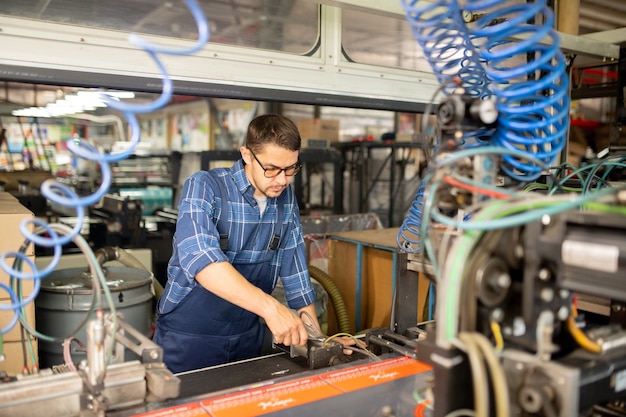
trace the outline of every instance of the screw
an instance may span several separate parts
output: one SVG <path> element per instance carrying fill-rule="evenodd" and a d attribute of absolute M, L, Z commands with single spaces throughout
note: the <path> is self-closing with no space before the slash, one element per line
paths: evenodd
<path fill-rule="evenodd" d="M 504 318 L 504 313 L 503 309 L 499 308 L 495 308 L 491 313 L 491 320 L 495 321 L 496 322 L 501 322 Z"/>
<path fill-rule="evenodd" d="M 554 298 L 554 291 L 550 288 L 545 288 L 541 290 L 540 295 L 541 300 L 543 300 L 545 302 L 551 302 Z"/>
<path fill-rule="evenodd" d="M 547 281 L 550 277 L 550 272 L 548 269 L 544 268 L 542 268 L 538 273 L 538 278 L 543 281 Z"/>
<path fill-rule="evenodd" d="M 496 282 L 498 286 L 504 289 L 510 287 L 511 283 L 511 279 L 510 275 L 506 273 L 501 273 L 497 278 Z"/>

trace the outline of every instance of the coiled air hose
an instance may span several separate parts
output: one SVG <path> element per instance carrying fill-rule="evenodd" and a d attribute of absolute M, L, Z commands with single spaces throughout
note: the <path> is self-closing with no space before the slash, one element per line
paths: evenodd
<path fill-rule="evenodd" d="M 320 269 L 312 265 L 309 265 L 309 273 L 311 277 L 318 281 L 327 292 L 330 298 L 336 315 L 339 332 L 344 333 L 351 333 L 352 331 L 346 307 L 342 296 L 338 288 L 331 277 L 326 273 Z"/>
<path fill-rule="evenodd" d="M 511 151 L 523 151 L 523 155 L 503 153 L 501 168 L 507 176 L 519 182 L 535 181 L 541 174 L 544 166 L 552 163 L 561 153 L 566 141 L 569 124 L 569 83 L 564 54 L 560 51 L 558 34 L 553 28 L 554 16 L 545 0 L 538 0 L 521 4 L 512 4 L 498 0 L 476 0 L 463 2 L 463 10 L 479 17 L 471 27 L 462 22 L 460 0 L 402 0 L 407 20 L 445 94 L 451 93 L 447 85 L 452 77 L 457 76 L 465 92 L 474 97 L 494 97 L 499 116 L 494 132 L 483 137 L 476 132 L 478 146 L 492 144 Z M 422 250 L 421 228 L 424 211 L 425 187 L 421 185 L 397 237 L 398 246 L 410 253 Z M 531 25 L 527 23 L 538 16 L 541 23 Z"/>

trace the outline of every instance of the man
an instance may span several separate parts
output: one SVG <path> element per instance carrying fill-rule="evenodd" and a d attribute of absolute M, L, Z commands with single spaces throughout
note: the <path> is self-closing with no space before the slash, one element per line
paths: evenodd
<path fill-rule="evenodd" d="M 262 317 L 277 343 L 305 346 L 308 337 L 304 322 L 319 329 L 314 304 L 316 296 L 310 281 L 297 201 L 290 185 L 292 178 L 300 171 L 299 155 L 301 140 L 297 127 L 291 120 L 276 114 L 257 116 L 248 126 L 245 146 L 240 148 L 242 158 L 230 168 L 221 168 L 195 173 L 185 181 L 179 204 L 177 226 L 173 242 L 173 253 L 168 266 L 168 281 L 158 307 L 158 317 L 154 341 L 164 349 L 164 363 L 175 373 L 257 356 L 263 346 L 264 328 L 258 319 Z M 289 306 L 297 311 L 297 315 L 270 295 L 278 279 L 282 280 Z"/>

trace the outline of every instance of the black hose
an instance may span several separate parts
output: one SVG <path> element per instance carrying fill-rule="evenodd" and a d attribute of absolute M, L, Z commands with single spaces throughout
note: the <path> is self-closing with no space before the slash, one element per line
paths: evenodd
<path fill-rule="evenodd" d="M 349 318 L 344 301 L 340 292 L 336 285 L 330 276 L 320 269 L 312 265 L 309 265 L 309 274 L 322 285 L 329 295 L 336 315 L 339 332 L 352 334 Z"/>

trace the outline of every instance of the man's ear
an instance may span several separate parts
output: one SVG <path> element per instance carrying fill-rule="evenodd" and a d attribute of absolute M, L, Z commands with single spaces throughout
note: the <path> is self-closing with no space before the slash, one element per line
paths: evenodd
<path fill-rule="evenodd" d="M 240 146 L 240 151 L 242 158 L 247 166 L 252 164 L 252 157 L 249 150 L 244 146 L 242 146 L 241 148 Z"/>

